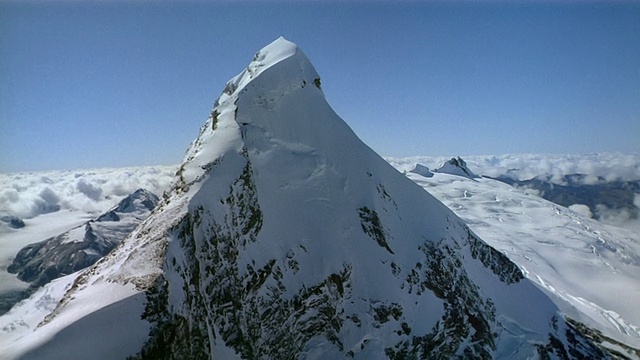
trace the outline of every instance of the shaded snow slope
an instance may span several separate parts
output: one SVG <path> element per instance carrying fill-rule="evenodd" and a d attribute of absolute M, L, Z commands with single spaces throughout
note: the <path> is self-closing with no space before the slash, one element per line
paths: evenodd
<path fill-rule="evenodd" d="M 14 355 L 64 351 L 76 358 L 74 334 L 109 315 L 127 314 L 126 330 L 150 328 L 150 332 L 130 334 L 137 342 L 146 341 L 135 358 L 148 359 L 171 358 L 395 358 L 416 357 L 527 358 L 569 354 L 573 356 L 602 357 L 602 352 L 561 317 L 555 304 L 523 275 L 504 255 L 485 244 L 448 208 L 400 173 L 361 142 L 327 104 L 315 69 L 295 44 L 280 38 L 257 53 L 247 68 L 229 82 L 199 134 L 190 147 L 171 187 L 155 211 L 117 249 L 80 275 L 35 330 L 14 333 L 7 343 Z M 98 344 L 107 349 L 118 349 L 120 336 L 107 330 Z M 133 346 L 112 355 L 129 355 Z M 91 337 L 83 348 L 99 337 Z"/>
<path fill-rule="evenodd" d="M 57 279 L 42 287 L 28 299 L 21 302 L 0 318 L 0 348 L 4 350 L 0 355 L 0 359 L 86 359 L 86 357 L 104 359 L 123 359 L 136 353 L 148 338 L 149 324 L 138 317 L 144 310 L 145 302 L 144 295 L 126 286 L 104 282 L 96 284 L 88 291 L 74 293 L 73 306 L 56 313 L 56 321 L 52 324 L 47 324 L 48 318 L 60 304 L 67 292 L 74 288 L 77 281 L 83 277 L 79 272 Z"/>

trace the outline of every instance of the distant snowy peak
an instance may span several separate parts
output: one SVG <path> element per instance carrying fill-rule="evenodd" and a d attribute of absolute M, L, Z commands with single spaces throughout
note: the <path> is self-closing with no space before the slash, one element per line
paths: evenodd
<path fill-rule="evenodd" d="M 454 175 L 461 176 L 473 179 L 474 178 L 479 178 L 479 176 L 470 170 L 467 166 L 466 162 L 462 158 L 458 157 L 456 158 L 452 158 L 448 161 L 443 164 L 440 168 L 433 171 L 439 173 L 444 173 Z"/>
<path fill-rule="evenodd" d="M 433 171 L 432 173 L 428 167 L 418 163 L 419 164 L 416 164 L 414 168 L 408 172 L 417 174 L 421 176 L 429 178 L 434 176 Z"/>
<path fill-rule="evenodd" d="M 153 210 L 159 201 L 159 197 L 147 190 L 143 189 L 139 189 L 122 200 L 113 208 L 95 220 L 98 221 L 108 221 L 108 219 L 118 220 L 117 213 L 132 213 L 139 212 L 146 213 Z"/>

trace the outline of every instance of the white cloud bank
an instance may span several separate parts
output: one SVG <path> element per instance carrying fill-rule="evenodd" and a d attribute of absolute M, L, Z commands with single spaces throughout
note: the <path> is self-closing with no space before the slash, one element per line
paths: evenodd
<path fill-rule="evenodd" d="M 177 166 L 148 166 L 126 168 L 22 173 L 0 174 L 0 214 L 9 214 L 28 219 L 46 213 L 63 209 L 72 210 L 78 210 L 88 213 L 101 213 L 118 203 L 121 199 L 139 188 L 144 188 L 160 196 L 169 186 L 173 179 Z"/>
<path fill-rule="evenodd" d="M 551 175 L 553 182 L 562 183 L 564 175 L 577 174 L 584 174 L 588 176 L 582 181 L 586 184 L 594 184 L 600 176 L 608 181 L 619 180 L 629 181 L 634 180 L 640 180 L 640 154 L 600 153 L 602 154 L 570 155 L 540 154 L 516 154 L 496 156 L 491 155 L 481 156 L 461 156 L 466 162 L 468 167 L 473 171 L 479 174 L 494 177 L 501 175 L 508 174 L 519 180 L 527 180 L 539 175 Z M 401 171 L 409 171 L 417 163 L 423 164 L 431 169 L 435 169 L 454 156 L 420 156 L 400 158 L 389 157 L 385 159 Z"/>

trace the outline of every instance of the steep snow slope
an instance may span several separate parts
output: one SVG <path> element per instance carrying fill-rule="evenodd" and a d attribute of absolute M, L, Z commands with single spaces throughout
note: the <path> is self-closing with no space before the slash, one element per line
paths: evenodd
<path fill-rule="evenodd" d="M 568 209 L 495 180 L 484 178 L 473 181 L 464 177 L 441 174 L 428 178 L 412 173 L 406 173 L 409 177 L 445 203 L 467 222 L 472 229 L 493 247 L 504 253 L 522 269 L 526 276 L 548 292 L 565 313 L 600 330 L 605 334 L 640 349 L 640 312 L 637 305 L 640 301 L 640 239 L 637 233 L 624 229 L 605 225 L 582 216 Z"/>
<path fill-rule="evenodd" d="M 57 305 L 33 332 L 15 332 L 6 344 L 15 356 L 26 353 L 28 359 L 65 350 L 66 358 L 80 358 L 72 335 L 105 318 L 127 316 L 126 329 L 100 328 L 82 347 L 101 337 L 100 347 L 115 351 L 105 358 L 130 355 L 134 346 L 117 350 L 122 336 L 128 336 L 140 346 L 137 358 L 401 358 L 410 356 L 527 358 L 539 356 L 604 356 L 600 351 L 561 317 L 551 299 L 526 279 L 512 262 L 476 237 L 448 208 L 401 174 L 361 142 L 325 101 L 316 71 L 296 45 L 280 38 L 257 53 L 247 68 L 229 82 L 187 153 L 172 187 L 151 217 L 142 223 L 116 250 L 77 277 Z M 149 338 L 139 330 L 150 326 Z"/>

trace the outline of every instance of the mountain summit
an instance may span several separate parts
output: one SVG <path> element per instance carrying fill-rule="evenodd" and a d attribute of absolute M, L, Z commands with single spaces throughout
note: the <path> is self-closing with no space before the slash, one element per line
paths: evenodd
<path fill-rule="evenodd" d="M 466 162 L 462 158 L 458 157 L 456 158 L 452 158 L 448 161 L 442 164 L 438 169 L 434 170 L 434 172 L 443 173 L 460 176 L 466 177 L 472 179 L 480 177 L 477 175 L 468 168 Z"/>
<path fill-rule="evenodd" d="M 602 357 L 602 353 L 561 316 L 553 303 L 523 275 L 511 261 L 478 238 L 449 209 L 395 169 L 362 142 L 325 101 L 318 73 L 297 46 L 281 37 L 257 53 L 247 68 L 228 83 L 195 141 L 191 145 L 170 189 L 154 212 L 114 252 L 78 276 L 58 304 L 35 330 L 41 340 L 35 345 L 24 346 L 25 337 L 15 343 L 31 349 L 25 358 L 35 358 L 55 349 L 69 349 L 66 359 L 84 346 L 114 358 L 129 356 L 142 359 L 267 358 L 459 358 Z M 81 338 L 70 336 L 103 319 L 128 326 L 98 326 Z"/>

